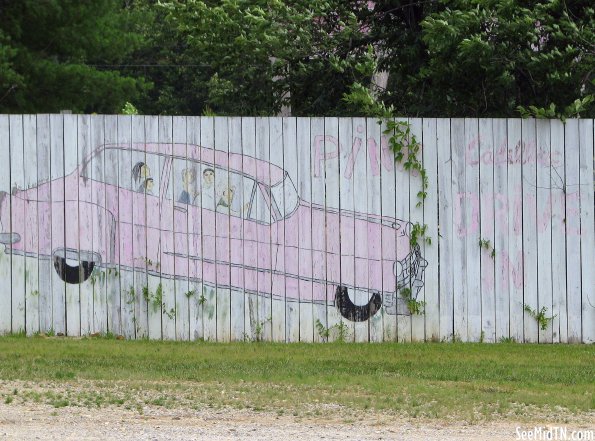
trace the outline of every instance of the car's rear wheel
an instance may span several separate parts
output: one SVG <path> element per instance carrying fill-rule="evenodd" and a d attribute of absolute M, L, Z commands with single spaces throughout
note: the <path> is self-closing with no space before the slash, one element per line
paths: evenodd
<path fill-rule="evenodd" d="M 60 278 L 67 283 L 72 284 L 79 284 L 85 282 L 91 275 L 95 266 L 100 263 L 100 257 L 97 253 L 67 249 L 59 249 L 54 252 L 52 257 L 55 270 Z"/>
<path fill-rule="evenodd" d="M 348 288 L 344 286 L 338 286 L 336 290 L 335 299 L 335 305 L 343 317 L 350 321 L 359 322 L 366 321 L 377 313 L 382 306 L 382 299 L 379 293 L 373 293 L 366 305 L 355 305 L 351 300 L 349 296 Z"/>

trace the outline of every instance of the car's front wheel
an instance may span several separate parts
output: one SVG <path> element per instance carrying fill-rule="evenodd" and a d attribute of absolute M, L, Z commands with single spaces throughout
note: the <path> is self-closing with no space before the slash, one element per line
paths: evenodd
<path fill-rule="evenodd" d="M 91 275 L 95 266 L 100 264 L 100 256 L 96 253 L 86 251 L 82 251 L 70 249 L 58 249 L 53 252 L 52 258 L 54 267 L 59 277 L 67 283 L 74 284 L 79 284 L 85 282 Z"/>

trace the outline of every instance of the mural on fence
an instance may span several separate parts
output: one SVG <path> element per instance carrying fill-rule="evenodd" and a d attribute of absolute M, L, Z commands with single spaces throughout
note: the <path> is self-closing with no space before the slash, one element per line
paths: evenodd
<path fill-rule="evenodd" d="M 0 332 L 49 332 L 76 335 L 109 332 L 129 338 L 170 339 L 312 341 L 453 340 L 494 342 L 504 339 L 531 342 L 594 342 L 595 331 L 595 247 L 593 120 L 449 119 L 409 119 L 411 133 L 424 145 L 419 154 L 430 180 L 426 200 L 419 205 L 420 176 L 398 165 L 376 118 L 266 118 L 78 115 L 0 115 Z M 424 224 L 431 244 L 419 237 L 413 246 L 410 237 Z M 527 310 L 539 312 L 550 320 L 544 330 Z"/>
<path fill-rule="evenodd" d="M 128 145 L 100 145 L 70 176 L 31 188 L 13 191 L 12 206 L 6 192 L 0 193 L 0 225 L 13 225 L 12 232 L 1 231 L 0 238 L 8 253 L 51 257 L 55 271 L 68 284 L 86 283 L 96 266 L 123 270 L 144 269 L 148 263 L 150 273 L 202 282 L 213 287 L 240 289 L 274 298 L 334 304 L 344 318 L 353 321 L 366 321 L 383 306 L 388 314 L 410 314 L 404 299 L 398 294 L 401 289 L 410 288 L 415 299 L 423 284 L 423 274 L 427 263 L 421 254 L 419 245 L 412 247 L 409 241 L 410 223 L 393 218 L 330 208 L 306 202 L 299 196 L 290 175 L 278 166 L 246 155 L 226 153 L 190 144 L 133 143 Z M 368 255 L 368 248 L 356 247 L 354 256 L 340 252 L 340 235 L 323 244 L 300 240 L 297 227 L 307 219 L 315 229 L 349 232 L 356 237 L 366 235 L 379 249 L 381 240 L 386 241 L 381 259 Z M 49 222 L 65 212 L 72 227 L 68 235 L 56 236 L 64 239 L 64 243 L 36 234 L 51 229 Z M 357 280 L 352 272 L 339 279 L 341 260 L 355 259 L 355 265 L 367 265 L 369 277 Z M 49 190 L 54 185 L 80 189 L 71 198 L 51 200 Z M 316 262 L 326 262 L 327 275 L 338 275 L 334 278 L 325 277 L 318 266 L 299 268 L 299 257 Z M 117 162 L 134 163 L 128 174 L 119 172 L 117 166 L 94 172 L 94 168 Z M 357 290 L 369 293 L 370 301 L 363 305 L 353 304 L 349 293 Z M 39 213 L 23 219 L 24 205 Z M 299 280 L 310 282 L 310 292 L 300 288 Z M 174 213 L 174 217 L 162 216 L 164 212 Z"/>

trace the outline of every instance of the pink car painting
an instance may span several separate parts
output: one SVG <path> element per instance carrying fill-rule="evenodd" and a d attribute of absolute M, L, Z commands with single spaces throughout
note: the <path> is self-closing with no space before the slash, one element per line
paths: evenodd
<path fill-rule="evenodd" d="M 0 193 L 0 240 L 8 252 L 52 258 L 57 273 L 65 282 L 73 284 L 85 283 L 96 266 L 144 270 L 165 277 L 190 279 L 214 286 L 242 290 L 285 300 L 335 305 L 346 320 L 365 321 L 384 307 L 387 314 L 410 314 L 399 292 L 408 286 L 414 298 L 423 284 L 423 274 L 427 263 L 421 255 L 419 246 L 410 246 L 410 223 L 393 218 L 328 208 L 307 202 L 300 197 L 288 173 L 276 165 L 244 155 L 224 152 L 191 144 L 134 143 L 129 145 L 107 144 L 99 147 L 66 177 L 42 183 L 31 189 Z M 366 293 L 367 304 L 357 305 L 350 301 L 356 291 Z M 63 198 L 52 196 L 52 186 L 64 186 Z M 341 237 L 355 238 L 355 243 L 342 243 Z M 367 245 L 360 247 L 358 237 L 367 237 Z M 362 275 L 356 269 L 365 267 Z"/>

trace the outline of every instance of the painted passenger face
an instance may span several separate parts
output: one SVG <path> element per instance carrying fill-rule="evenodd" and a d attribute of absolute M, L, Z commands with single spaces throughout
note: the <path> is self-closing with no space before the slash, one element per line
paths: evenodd
<path fill-rule="evenodd" d="M 214 179 L 214 171 L 210 169 L 208 169 L 203 172 L 203 177 L 204 183 L 207 188 L 209 188 L 213 185 Z"/>

